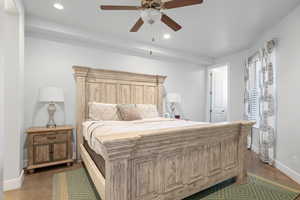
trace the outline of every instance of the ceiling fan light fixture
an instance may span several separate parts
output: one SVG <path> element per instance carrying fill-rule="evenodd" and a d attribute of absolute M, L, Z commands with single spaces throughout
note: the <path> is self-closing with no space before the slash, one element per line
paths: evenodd
<path fill-rule="evenodd" d="M 152 25 L 159 22 L 160 21 L 166 25 L 174 31 L 178 31 L 183 28 L 182 27 L 182 26 L 178 24 L 178 23 L 161 11 L 164 10 L 178 8 L 195 5 L 203 3 L 204 0 L 141 0 L 141 5 L 139 6 L 114 5 L 101 5 L 100 8 L 101 10 L 122 11 L 120 10 L 133 11 L 141 10 L 140 17 L 130 30 L 130 32 L 138 32 L 145 22 L 146 23 Z M 58 1 L 62 1 L 60 0 L 55 0 Z"/>
<path fill-rule="evenodd" d="M 156 23 L 156 22 L 161 20 L 162 15 L 160 11 L 156 9 L 146 9 L 141 11 L 141 16 L 144 22 L 152 25 L 152 24 Z"/>

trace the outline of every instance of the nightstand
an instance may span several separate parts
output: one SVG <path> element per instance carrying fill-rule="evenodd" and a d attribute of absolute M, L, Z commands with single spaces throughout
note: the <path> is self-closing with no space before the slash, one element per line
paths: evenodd
<path fill-rule="evenodd" d="M 72 135 L 73 127 L 69 126 L 59 126 L 56 128 L 47 128 L 39 127 L 29 128 L 27 131 L 28 138 L 27 136 L 28 160 L 28 166 L 26 169 L 29 173 L 33 173 L 35 168 L 40 168 L 54 165 L 63 164 L 67 164 L 68 166 L 72 165 L 73 161 L 72 157 Z"/>

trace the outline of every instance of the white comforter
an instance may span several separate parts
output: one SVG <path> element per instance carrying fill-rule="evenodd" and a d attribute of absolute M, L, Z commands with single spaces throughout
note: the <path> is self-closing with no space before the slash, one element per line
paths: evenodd
<path fill-rule="evenodd" d="M 151 119 L 147 119 L 132 121 L 87 121 L 83 123 L 83 135 L 85 139 L 88 143 L 91 148 L 97 153 L 102 155 L 101 141 L 98 139 L 108 136 L 117 135 L 117 134 L 134 132 L 136 134 L 137 132 L 141 133 L 145 131 L 166 129 L 173 128 L 177 128 L 190 126 L 206 124 L 207 123 L 199 122 L 181 120 L 177 120 L 164 118 L 153 118 Z"/>

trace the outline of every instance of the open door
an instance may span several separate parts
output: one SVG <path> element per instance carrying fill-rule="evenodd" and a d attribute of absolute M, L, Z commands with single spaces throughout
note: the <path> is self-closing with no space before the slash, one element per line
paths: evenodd
<path fill-rule="evenodd" d="M 209 84 L 209 121 L 214 123 L 227 121 L 227 116 L 228 108 L 227 110 L 228 94 L 228 68 L 225 64 L 225 66 L 218 67 L 210 69 L 208 72 L 209 78 L 208 76 Z"/>

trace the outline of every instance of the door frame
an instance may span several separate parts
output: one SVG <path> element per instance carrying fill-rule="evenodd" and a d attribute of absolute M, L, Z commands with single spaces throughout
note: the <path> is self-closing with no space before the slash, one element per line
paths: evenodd
<path fill-rule="evenodd" d="M 4 142 L 4 118 L 5 114 L 4 113 L 4 52 L 1 47 L 0 50 L 0 199 L 4 198 L 3 197 L 3 185 L 4 177 L 3 179 L 4 163 L 4 147 L 3 147 L 5 143 Z"/>
<path fill-rule="evenodd" d="M 211 86 L 210 77 L 210 72 L 213 68 L 214 69 L 222 67 L 227 66 L 227 106 L 226 111 L 227 109 L 227 116 L 226 114 L 227 121 L 230 121 L 230 100 L 230 78 L 231 80 L 230 73 L 231 71 L 229 63 L 220 63 L 212 66 L 208 66 L 206 69 L 206 109 L 205 120 L 206 122 L 210 122 L 210 108 L 211 104 L 210 99 L 210 90 Z"/>

